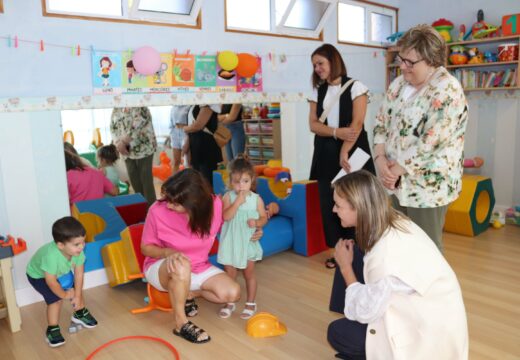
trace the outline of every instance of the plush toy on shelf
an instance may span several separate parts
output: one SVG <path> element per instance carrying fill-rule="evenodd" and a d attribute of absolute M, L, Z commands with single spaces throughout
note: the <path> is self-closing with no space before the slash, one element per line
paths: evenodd
<path fill-rule="evenodd" d="M 497 62 L 498 61 L 497 56 L 497 54 L 490 51 L 485 51 L 484 54 L 484 62 L 487 63 Z"/>
<path fill-rule="evenodd" d="M 498 36 L 499 34 L 500 27 L 495 26 L 488 23 L 484 21 L 484 12 L 480 9 L 477 14 L 477 22 L 473 24 L 471 32 L 473 39 L 479 39 L 489 37 Z"/>
<path fill-rule="evenodd" d="M 451 51 L 451 52 L 449 56 L 449 60 L 451 64 L 455 65 L 459 65 L 466 64 L 468 61 L 468 57 L 466 53 L 466 49 L 464 46 L 460 45 L 455 45 L 450 47 Z"/>
<path fill-rule="evenodd" d="M 453 28 L 453 23 L 446 19 L 442 18 L 432 23 L 432 27 L 434 27 L 444 39 L 445 39 L 446 43 L 452 42 L 451 34 L 450 32 Z"/>
<path fill-rule="evenodd" d="M 480 64 L 484 62 L 484 57 L 477 47 L 473 47 L 468 50 L 469 59 L 468 64 Z"/>

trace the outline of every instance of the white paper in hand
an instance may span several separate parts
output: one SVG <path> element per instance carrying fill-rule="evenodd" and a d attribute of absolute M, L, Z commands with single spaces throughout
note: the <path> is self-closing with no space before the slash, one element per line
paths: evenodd
<path fill-rule="evenodd" d="M 370 155 L 360 148 L 358 147 L 349 159 L 349 162 L 351 170 L 350 172 L 358 171 L 358 170 L 362 169 L 366 162 L 370 159 Z M 347 174 L 347 172 L 342 168 L 331 182 L 332 183 L 333 183 L 340 178 Z"/>

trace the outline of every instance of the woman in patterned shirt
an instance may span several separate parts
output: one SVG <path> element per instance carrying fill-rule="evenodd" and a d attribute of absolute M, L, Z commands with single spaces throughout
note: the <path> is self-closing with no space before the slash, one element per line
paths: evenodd
<path fill-rule="evenodd" d="M 424 230 L 442 251 L 442 230 L 448 205 L 457 198 L 461 190 L 462 181 L 464 136 L 468 113 L 467 103 L 461 84 L 444 67 L 446 55 L 446 46 L 442 37 L 430 25 L 419 25 L 406 32 L 397 44 L 399 52 L 396 58 L 403 74 L 394 80 L 387 91 L 376 121 L 374 132 L 374 159 L 380 179 L 385 187 L 393 192 L 392 199 L 394 207 L 403 212 Z"/>

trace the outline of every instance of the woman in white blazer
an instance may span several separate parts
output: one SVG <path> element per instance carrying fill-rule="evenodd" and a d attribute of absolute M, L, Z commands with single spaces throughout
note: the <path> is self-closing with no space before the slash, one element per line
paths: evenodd
<path fill-rule="evenodd" d="M 356 227 L 356 240 L 358 245 L 366 254 L 364 258 L 364 285 L 358 282 L 352 268 L 354 240 L 340 240 L 335 249 L 336 261 L 346 282 L 344 318 L 332 322 L 328 329 L 328 341 L 338 353 L 336 357 L 344 359 L 379 359 L 383 360 L 400 359 L 433 359 L 456 360 L 468 358 L 468 336 L 466 315 L 460 287 L 455 274 L 438 249 L 422 229 L 401 213 L 391 207 L 386 192 L 377 178 L 369 172 L 361 170 L 347 175 L 334 183 L 334 211 L 339 217 L 343 227 Z"/>

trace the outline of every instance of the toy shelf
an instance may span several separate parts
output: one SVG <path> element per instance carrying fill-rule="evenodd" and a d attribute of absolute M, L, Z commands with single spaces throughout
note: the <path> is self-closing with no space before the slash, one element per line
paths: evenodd
<path fill-rule="evenodd" d="M 508 61 L 504 62 L 492 62 L 476 64 L 472 64 L 452 65 L 447 65 L 446 68 L 449 69 L 465 68 L 478 67 L 494 66 L 509 65 L 518 65 L 518 61 Z"/>
<path fill-rule="evenodd" d="M 519 88 L 520 81 L 519 60 L 514 61 L 500 61 L 474 64 L 446 65 L 446 67 L 453 75 L 457 77 L 463 86 L 465 91 L 481 91 L 504 90 L 515 90 Z M 455 42 L 447 44 L 447 60 L 452 46 L 477 47 L 481 52 L 486 51 L 497 52 L 497 47 L 502 43 L 512 43 L 520 46 L 520 36 L 516 35 L 508 36 L 496 37 Z"/>
<path fill-rule="evenodd" d="M 274 118 L 265 117 L 247 117 L 247 111 L 245 117 L 244 114 L 242 119 L 246 136 L 246 152 L 254 164 L 265 164 L 268 160 L 275 159 L 281 159 L 281 136 L 280 117 L 277 112 L 278 117 Z M 269 108 L 271 104 L 265 104 Z"/>

